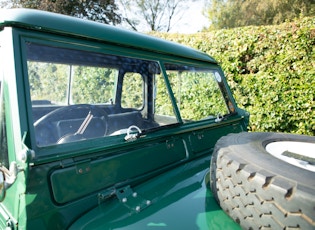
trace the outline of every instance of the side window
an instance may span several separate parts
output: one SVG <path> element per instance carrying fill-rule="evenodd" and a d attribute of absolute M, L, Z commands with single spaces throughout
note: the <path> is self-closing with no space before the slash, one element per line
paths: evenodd
<path fill-rule="evenodd" d="M 4 96 L 1 81 L 0 84 L 0 166 L 5 166 L 3 167 L 9 168 L 8 152 L 7 139 L 6 126 L 5 111 Z"/>
<path fill-rule="evenodd" d="M 219 115 L 224 115 L 229 113 L 229 111 L 219 85 L 221 81 L 219 73 L 215 71 L 205 69 L 191 68 L 187 66 L 167 65 L 165 66 L 169 69 L 167 72 L 176 100 L 182 119 L 186 122 L 196 121 L 209 118 L 214 118 Z"/>
<path fill-rule="evenodd" d="M 138 73 L 134 73 L 128 72 L 124 74 L 122 91 L 121 100 L 121 106 L 124 108 L 128 108 L 141 109 L 143 106 L 144 100 L 144 84 L 142 76 Z"/>

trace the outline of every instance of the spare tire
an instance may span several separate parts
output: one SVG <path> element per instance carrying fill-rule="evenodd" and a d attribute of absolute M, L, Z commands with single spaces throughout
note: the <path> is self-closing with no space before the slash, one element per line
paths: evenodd
<path fill-rule="evenodd" d="M 231 134 L 220 139 L 217 142 L 212 156 L 210 168 L 210 186 L 215 198 L 225 212 L 245 229 L 315 229 L 315 167 L 314 163 L 315 153 L 315 137 L 299 135 L 275 133 L 240 133 L 238 134 Z M 294 165 L 272 153 L 274 150 L 268 150 L 268 146 L 275 143 L 282 147 L 288 143 L 295 145 L 302 146 L 298 152 L 307 151 L 303 146 L 309 145 L 312 156 L 304 156 L 307 154 L 301 154 L 301 160 L 293 159 L 299 153 L 287 151 L 283 151 L 287 153 L 292 153 L 293 157 L 289 156 L 293 161 L 298 161 L 302 165 Z"/>

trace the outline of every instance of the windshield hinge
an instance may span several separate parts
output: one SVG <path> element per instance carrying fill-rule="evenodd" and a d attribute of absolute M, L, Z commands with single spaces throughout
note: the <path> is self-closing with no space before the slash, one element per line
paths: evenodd
<path fill-rule="evenodd" d="M 133 191 L 131 187 L 129 186 L 127 186 L 116 190 L 116 193 L 115 193 L 117 197 L 123 205 L 127 207 L 130 211 L 135 212 L 139 212 L 151 205 L 151 201 L 143 198 L 137 192 Z"/>
<path fill-rule="evenodd" d="M 125 186 L 127 187 L 118 188 L 114 188 L 114 187 L 110 188 L 103 192 L 98 194 L 98 202 L 99 204 L 111 197 L 116 196 L 120 202 L 132 212 L 139 212 L 151 205 L 151 201 L 146 199 L 145 199 L 136 192 L 132 190 L 133 189 L 129 186 Z"/>

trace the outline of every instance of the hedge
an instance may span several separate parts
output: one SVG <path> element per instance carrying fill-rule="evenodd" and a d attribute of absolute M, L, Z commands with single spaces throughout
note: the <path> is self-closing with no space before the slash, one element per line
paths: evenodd
<path fill-rule="evenodd" d="M 198 49 L 207 53 L 212 56 L 221 64 L 238 105 L 251 113 L 249 131 L 267 131 L 293 133 L 311 135 L 315 136 L 315 17 L 307 17 L 275 26 L 245 27 L 207 32 L 201 32 L 193 34 L 175 34 L 157 33 L 153 35 Z"/>

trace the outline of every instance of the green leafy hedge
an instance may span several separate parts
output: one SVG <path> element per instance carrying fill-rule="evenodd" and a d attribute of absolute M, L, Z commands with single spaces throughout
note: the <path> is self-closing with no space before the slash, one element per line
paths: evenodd
<path fill-rule="evenodd" d="M 315 136 L 315 17 L 305 18 L 275 26 L 247 27 L 192 34 L 163 34 L 159 33 L 154 35 L 190 46 L 205 52 L 214 57 L 221 65 L 226 74 L 230 86 L 239 105 L 251 113 L 250 131 L 268 131 L 304 134 Z"/>

